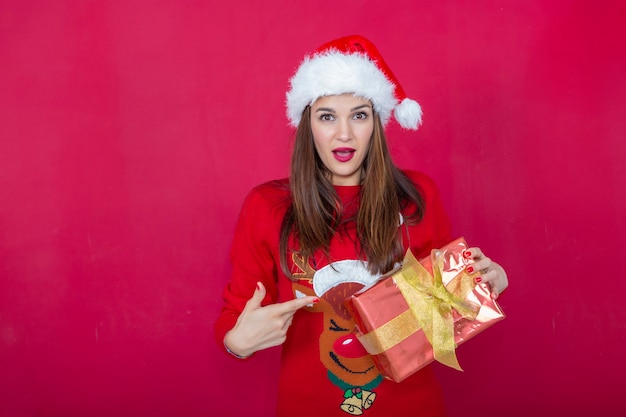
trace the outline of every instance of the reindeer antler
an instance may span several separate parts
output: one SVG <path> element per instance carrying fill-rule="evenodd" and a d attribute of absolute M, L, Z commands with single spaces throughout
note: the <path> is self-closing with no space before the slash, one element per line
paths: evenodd
<path fill-rule="evenodd" d="M 292 255 L 292 260 L 295 266 L 297 266 L 300 272 L 294 272 L 293 275 L 295 277 L 302 280 L 306 280 L 311 283 L 314 275 L 316 271 L 309 265 L 308 258 L 294 253 Z"/>

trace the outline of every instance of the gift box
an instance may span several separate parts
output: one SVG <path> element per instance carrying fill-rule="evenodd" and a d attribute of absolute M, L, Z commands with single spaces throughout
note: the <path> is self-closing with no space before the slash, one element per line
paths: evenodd
<path fill-rule="evenodd" d="M 401 266 L 380 278 L 376 283 L 363 289 L 346 300 L 346 305 L 357 326 L 357 337 L 372 356 L 378 368 L 386 378 L 399 382 L 435 360 L 461 371 L 455 352 L 456 347 L 505 318 L 503 311 L 491 297 L 489 287 L 485 284 L 476 284 L 474 280 L 478 273 L 468 274 L 466 268 L 469 261 L 463 255 L 468 246 L 464 238 L 460 238 L 439 249 L 433 250 L 429 257 L 418 260 L 408 250 Z"/>

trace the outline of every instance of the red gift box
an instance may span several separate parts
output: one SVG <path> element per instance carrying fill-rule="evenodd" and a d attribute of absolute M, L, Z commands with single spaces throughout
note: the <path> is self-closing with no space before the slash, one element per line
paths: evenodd
<path fill-rule="evenodd" d="M 475 275 L 466 273 L 467 260 L 462 254 L 469 247 L 462 237 L 439 249 L 433 250 L 430 256 L 417 261 L 409 250 L 406 255 L 402 266 L 385 275 L 374 284 L 348 298 L 346 305 L 357 325 L 357 337 L 372 356 L 378 368 L 386 378 L 399 382 L 435 360 L 457 369 L 461 370 L 454 352 L 455 348 L 505 317 L 501 309 L 491 297 L 489 287 L 485 284 L 474 284 Z"/>

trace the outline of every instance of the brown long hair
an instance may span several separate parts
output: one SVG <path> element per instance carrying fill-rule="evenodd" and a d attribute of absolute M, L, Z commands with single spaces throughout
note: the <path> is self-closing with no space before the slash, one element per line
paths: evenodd
<path fill-rule="evenodd" d="M 367 155 L 364 161 L 359 210 L 356 217 L 357 237 L 371 273 L 383 273 L 389 271 L 404 253 L 398 226 L 400 213 L 410 206 L 415 207 L 408 213 L 404 213 L 406 224 L 414 224 L 422 220 L 424 208 L 423 198 L 413 184 L 393 163 L 379 116 L 374 111 L 374 127 Z M 342 221 L 343 208 L 330 179 L 332 175 L 316 153 L 310 122 L 310 106 L 306 106 L 296 133 L 296 137 L 291 159 L 290 188 L 292 200 L 283 220 L 280 233 L 280 259 L 281 267 L 286 276 L 291 277 L 287 262 L 288 253 L 295 252 L 303 257 L 312 256 L 315 251 L 320 249 L 328 256 L 330 241 Z M 289 248 L 289 242 L 292 235 L 298 242 L 298 248 Z"/>

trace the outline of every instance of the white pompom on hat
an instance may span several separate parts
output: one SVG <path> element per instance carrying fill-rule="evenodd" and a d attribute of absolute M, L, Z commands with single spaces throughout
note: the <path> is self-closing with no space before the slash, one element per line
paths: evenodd
<path fill-rule="evenodd" d="M 371 101 L 375 110 L 379 115 L 384 127 L 393 114 L 395 119 L 403 128 L 416 130 L 421 123 L 422 113 L 420 105 L 415 101 L 407 97 L 404 91 L 376 48 L 370 41 L 359 35 L 354 35 L 337 39 L 320 46 L 312 55 L 305 58 L 290 81 L 290 89 L 286 95 L 287 116 L 292 126 L 297 127 L 306 106 L 314 103 L 319 97 L 349 93 Z"/>

